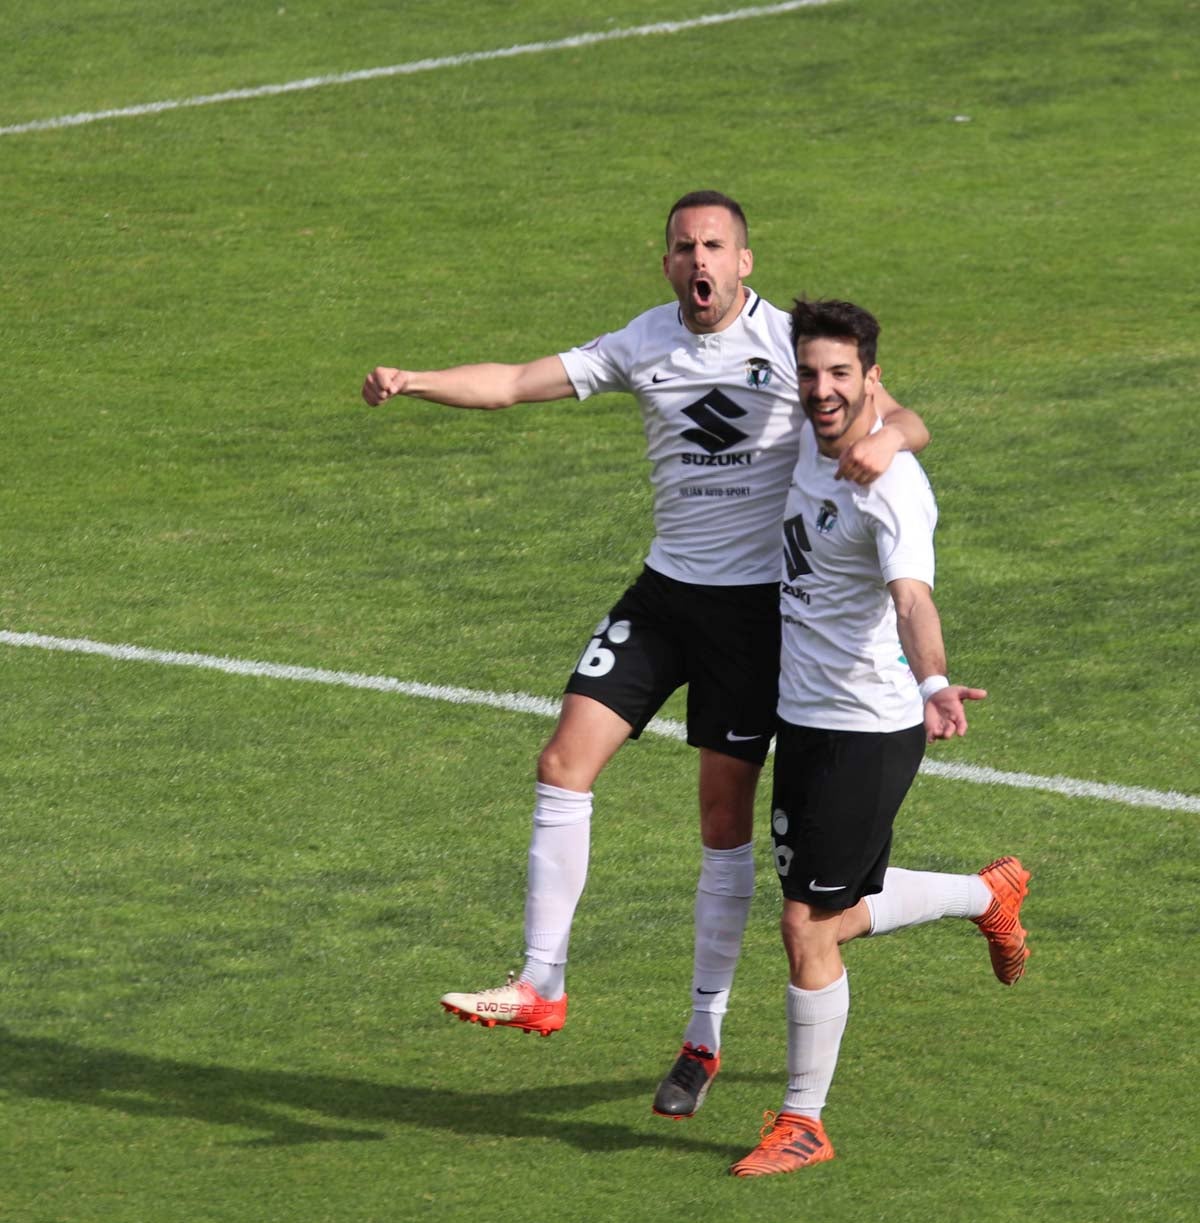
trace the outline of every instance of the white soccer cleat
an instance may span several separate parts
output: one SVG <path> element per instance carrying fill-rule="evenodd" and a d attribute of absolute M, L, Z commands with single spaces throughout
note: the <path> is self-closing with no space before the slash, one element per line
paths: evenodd
<path fill-rule="evenodd" d="M 441 1006 L 449 1013 L 457 1015 L 461 1021 L 479 1023 L 486 1027 L 509 1026 L 547 1036 L 563 1027 L 566 1018 L 567 995 L 553 1001 L 541 997 L 527 982 L 514 980 L 511 972 L 507 984 L 474 993 L 448 993 L 440 999 Z"/>

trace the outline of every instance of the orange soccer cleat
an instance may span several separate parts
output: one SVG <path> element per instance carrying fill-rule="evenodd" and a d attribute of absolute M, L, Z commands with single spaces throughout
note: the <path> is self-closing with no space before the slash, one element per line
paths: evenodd
<path fill-rule="evenodd" d="M 833 1159 L 835 1152 L 820 1120 L 789 1113 L 774 1114 L 766 1111 L 759 1145 L 741 1160 L 731 1166 L 730 1171 L 736 1177 L 748 1177 L 793 1172 L 808 1166 Z"/>
<path fill-rule="evenodd" d="M 460 1020 L 481 1024 L 486 1027 L 509 1026 L 547 1036 L 563 1027 L 566 1018 L 567 995 L 553 1001 L 541 997 L 527 982 L 514 980 L 511 972 L 506 985 L 487 989 L 477 993 L 448 993 L 440 999 L 441 1006 L 449 1013 L 457 1015 Z"/>
<path fill-rule="evenodd" d="M 1023 976 L 1030 951 L 1026 944 L 1026 932 L 1020 922 L 1020 910 L 1028 891 L 1028 882 L 1031 876 L 1016 857 L 1008 856 L 997 859 L 978 872 L 992 893 L 993 901 L 982 915 L 973 919 L 987 940 L 993 970 L 1000 983 L 1011 985 Z"/>

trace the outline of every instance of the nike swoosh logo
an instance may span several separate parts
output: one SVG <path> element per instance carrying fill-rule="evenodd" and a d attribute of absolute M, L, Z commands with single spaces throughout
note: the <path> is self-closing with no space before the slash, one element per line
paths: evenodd
<path fill-rule="evenodd" d="M 819 885 L 814 878 L 809 885 L 809 890 L 815 892 L 827 893 L 840 891 L 845 889 L 847 885 L 825 886 Z"/>
<path fill-rule="evenodd" d="M 733 742 L 748 741 L 762 738 L 763 734 L 743 735 L 739 735 L 732 732 L 727 732 L 726 737 L 727 741 Z"/>
<path fill-rule="evenodd" d="M 657 384 L 678 378 L 681 375 L 673 375 L 661 376 L 655 373 L 652 377 L 652 383 Z"/>
<path fill-rule="evenodd" d="M 724 991 L 718 990 L 706 990 L 698 988 L 696 992 L 702 995 L 714 995 L 720 993 Z"/>

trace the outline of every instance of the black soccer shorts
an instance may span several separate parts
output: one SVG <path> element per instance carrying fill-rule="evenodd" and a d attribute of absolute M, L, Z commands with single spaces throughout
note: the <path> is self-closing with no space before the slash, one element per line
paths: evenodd
<path fill-rule="evenodd" d="M 895 816 L 917 773 L 925 748 L 924 724 L 889 733 L 826 730 L 796 726 L 781 720 L 777 732 L 772 803 L 772 830 L 777 868 L 785 897 L 825 909 L 848 909 L 864 896 L 881 892 L 888 864 Z"/>
<path fill-rule="evenodd" d="M 687 743 L 762 765 L 775 727 L 780 643 L 778 583 L 722 587 L 679 582 L 646 567 L 596 628 L 566 685 L 566 691 L 596 699 L 631 724 L 634 739 L 677 688 L 687 684 Z"/>

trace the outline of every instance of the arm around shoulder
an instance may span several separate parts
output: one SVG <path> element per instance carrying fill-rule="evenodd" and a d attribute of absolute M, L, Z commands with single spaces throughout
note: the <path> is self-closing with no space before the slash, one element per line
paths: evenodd
<path fill-rule="evenodd" d="M 880 383 L 875 390 L 875 405 L 877 413 L 885 428 L 895 430 L 901 439 L 895 450 L 907 450 L 915 454 L 925 449 L 931 439 L 931 435 L 921 416 L 917 413 L 900 405 Z"/>
<path fill-rule="evenodd" d="M 873 406 L 883 426 L 853 443 L 841 456 L 836 474 L 838 479 L 847 479 L 863 486 L 871 484 L 889 468 L 898 453 L 903 450 L 918 453 L 929 443 L 930 435 L 921 417 L 916 413 L 901 406 L 880 383 L 873 392 Z"/>

